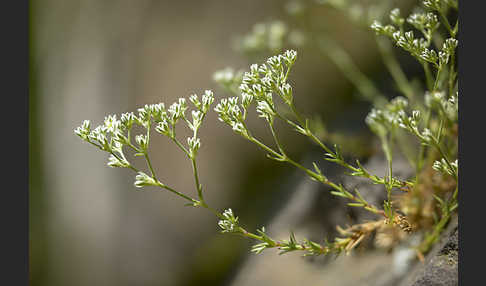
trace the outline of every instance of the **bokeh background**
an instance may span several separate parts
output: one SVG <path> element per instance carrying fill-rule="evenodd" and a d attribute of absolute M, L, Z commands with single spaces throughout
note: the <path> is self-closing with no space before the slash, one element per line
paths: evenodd
<path fill-rule="evenodd" d="M 129 0 L 31 0 L 30 8 L 30 285 L 104 285 L 230 285 L 253 242 L 220 233 L 214 215 L 202 209 L 183 207 L 184 202 L 169 193 L 149 188 L 140 190 L 133 187 L 134 175 L 130 170 L 109 168 L 106 164 L 108 156 L 79 139 L 72 131 L 87 118 L 95 125 L 101 124 L 106 115 L 134 111 L 145 104 L 163 102 L 169 104 L 180 98 L 212 88 L 217 100 L 228 95 L 211 79 L 214 72 L 227 66 L 243 69 L 270 56 L 271 52 L 249 55 L 240 52 L 234 47 L 238 37 L 252 30 L 255 23 L 276 20 L 288 21 L 296 6 L 285 1 L 233 0 L 179 1 Z M 254 145 L 235 135 L 211 113 L 201 130 L 202 147 L 198 158 L 201 179 L 206 191 L 206 198 L 211 205 L 220 210 L 231 207 L 249 229 L 259 227 L 276 215 L 290 193 L 295 170 L 270 160 Z M 292 74 L 296 104 L 306 116 L 319 119 L 330 129 L 347 128 L 368 135 L 363 119 L 368 110 L 368 103 L 361 99 L 351 84 L 318 48 L 310 44 L 297 47 L 299 58 Z M 370 31 L 356 28 L 339 12 L 323 7 L 314 7 L 304 22 L 330 34 L 347 50 L 361 69 L 371 77 L 380 77 L 382 70 Z M 162 136 L 154 136 L 150 151 L 154 167 L 164 182 L 185 193 L 194 193 L 191 165 L 179 151 Z M 300 161 L 314 146 L 290 130 L 281 128 L 281 134 L 290 154 Z M 256 117 L 250 120 L 252 130 L 264 139 L 271 139 L 263 123 Z M 291 276 L 292 268 L 284 270 Z M 296 263 L 308 263 L 299 258 Z"/>

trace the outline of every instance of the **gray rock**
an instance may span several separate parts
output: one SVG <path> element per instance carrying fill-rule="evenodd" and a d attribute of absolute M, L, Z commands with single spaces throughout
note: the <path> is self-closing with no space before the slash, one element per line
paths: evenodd
<path fill-rule="evenodd" d="M 440 246 L 439 251 L 432 252 L 428 257 L 428 261 L 417 270 L 415 280 L 411 286 L 451 286 L 458 285 L 458 233 L 457 218 L 454 223 L 452 221 L 448 235 L 445 235 L 444 243 Z"/>

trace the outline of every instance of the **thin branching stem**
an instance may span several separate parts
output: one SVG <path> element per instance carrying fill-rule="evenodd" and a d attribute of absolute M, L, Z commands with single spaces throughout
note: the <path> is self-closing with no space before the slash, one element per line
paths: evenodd
<path fill-rule="evenodd" d="M 397 85 L 398 89 L 410 100 L 414 100 L 414 93 L 413 89 L 401 67 L 395 57 L 388 42 L 381 39 L 377 37 L 375 37 L 378 49 L 385 65 L 390 73 L 392 77 Z"/>
<path fill-rule="evenodd" d="M 199 181 L 198 171 L 197 169 L 196 160 L 195 158 L 191 158 L 191 160 L 193 171 L 195 182 L 196 187 L 199 199 L 204 205 L 205 203 L 203 196 L 202 187 L 202 186 Z"/>
<path fill-rule="evenodd" d="M 172 188 L 168 186 L 157 180 L 156 182 L 158 186 L 171 192 L 191 202 L 192 203 L 198 203 L 198 201 L 180 192 L 179 192 Z"/>

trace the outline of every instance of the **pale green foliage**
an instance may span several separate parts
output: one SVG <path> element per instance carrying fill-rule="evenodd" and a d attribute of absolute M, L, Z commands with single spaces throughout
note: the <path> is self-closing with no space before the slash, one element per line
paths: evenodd
<path fill-rule="evenodd" d="M 190 206 L 207 208 L 219 218 L 218 224 L 222 233 L 231 233 L 257 240 L 251 251 L 258 254 L 268 248 L 278 248 L 281 254 L 293 251 L 304 251 L 306 255 L 321 255 L 333 253 L 349 252 L 371 233 L 382 231 L 388 227 L 397 228 L 404 232 L 425 231 L 425 238 L 417 248 L 419 252 L 426 252 L 434 242 L 457 207 L 458 179 L 457 140 L 458 108 L 458 82 L 455 59 L 457 44 L 458 22 L 453 28 L 446 17 L 448 9 L 457 9 L 458 3 L 453 0 L 422 0 L 424 10 L 404 17 L 398 8 L 389 10 L 388 19 L 392 24 L 382 24 L 383 14 L 378 13 L 384 6 L 365 7 L 348 0 L 318 1 L 343 12 L 362 26 L 362 14 L 380 15 L 380 21 L 363 21 L 380 37 L 385 37 L 400 48 L 406 51 L 422 65 L 426 81 L 426 89 L 420 90 L 411 86 L 394 55 L 380 39 L 377 43 L 386 65 L 402 95 L 389 100 L 385 99 L 371 80 L 361 73 L 343 50 L 329 39 L 319 47 L 332 54 L 330 58 L 373 106 L 364 121 L 379 138 L 387 161 L 388 173 L 383 177 L 370 173 L 357 159 L 354 165 L 346 161 L 337 144 L 331 149 L 325 142 L 328 138 L 319 138 L 310 127 L 309 121 L 300 114 L 294 102 L 296 89 L 288 79 L 298 53 L 294 50 L 281 51 L 289 39 L 288 27 L 280 21 L 255 25 L 251 33 L 241 39 L 240 48 L 245 51 L 254 52 L 270 51 L 279 54 L 269 57 L 264 63 L 251 65 L 248 71 L 237 71 L 228 67 L 215 73 L 212 78 L 232 96 L 223 98 L 211 109 L 214 98 L 212 91 L 205 91 L 201 98 L 194 94 L 189 97 L 191 108 L 183 97 L 166 109 L 164 103 L 146 105 L 138 110 L 138 114 L 124 113 L 118 120 L 116 115 L 108 115 L 101 126 L 92 129 L 87 119 L 74 131 L 81 139 L 109 153 L 108 166 L 133 169 L 136 173 L 135 187 L 156 186 L 169 191 L 189 201 Z M 198 133 L 207 113 L 215 110 L 218 119 L 238 134 L 264 151 L 270 159 L 294 166 L 316 181 L 331 187 L 330 193 L 350 201 L 348 206 L 362 208 L 376 215 L 379 219 L 339 230 L 341 236 L 322 244 L 305 239 L 300 243 L 292 232 L 288 240 L 276 240 L 267 235 L 264 226 L 253 234 L 244 229 L 230 207 L 221 213 L 207 205 L 203 197 L 203 188 L 199 181 L 196 160 L 201 144 Z M 275 128 L 275 120 L 280 120 L 301 135 L 306 137 L 322 149 L 325 159 L 346 168 L 351 176 L 366 178 L 374 184 L 382 185 L 387 196 L 381 208 L 370 204 L 357 189 L 350 193 L 341 183 L 332 182 L 315 162 L 311 170 L 288 156 Z M 187 156 L 192 165 L 197 199 L 175 190 L 158 180 L 148 157 L 151 129 L 168 138 Z M 408 213 L 412 208 L 403 208 L 408 203 L 404 198 L 402 204 L 394 204 L 391 195 L 392 190 L 402 190 L 412 196 L 411 203 L 423 198 L 419 191 L 422 187 L 421 174 L 431 168 L 439 175 L 454 181 L 456 190 L 433 195 L 438 204 L 433 229 L 415 229 L 408 216 L 421 216 L 416 213 Z M 416 149 L 406 154 L 416 171 L 415 178 L 397 178 L 393 172 L 393 155 L 397 146 L 403 153 L 408 147 L 403 138 L 414 138 L 418 143 Z M 247 120 L 249 108 L 253 108 L 268 126 L 273 136 L 273 148 L 254 136 Z M 150 173 L 136 169 L 125 156 L 124 148 L 132 149 L 136 156 L 144 156 Z M 176 124 L 181 122 L 194 133 L 183 142 L 176 137 Z M 287 13 L 299 17 L 308 8 L 294 1 L 286 5 Z M 143 127 L 147 132 L 133 136 L 131 131 L 134 124 Z M 191 118 L 185 115 L 189 109 Z"/>

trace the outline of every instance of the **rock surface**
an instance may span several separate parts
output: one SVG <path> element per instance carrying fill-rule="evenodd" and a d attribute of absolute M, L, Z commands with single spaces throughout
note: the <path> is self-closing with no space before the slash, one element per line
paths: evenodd
<path fill-rule="evenodd" d="M 443 242 L 438 244 L 434 252 L 434 250 L 428 255 L 425 263 L 418 266 L 411 277 L 414 277 L 413 283 L 404 285 L 419 286 L 453 286 L 458 285 L 458 253 L 459 249 L 458 240 L 458 228 L 457 219 L 455 219 L 450 223 L 448 231 L 443 236 Z"/>

